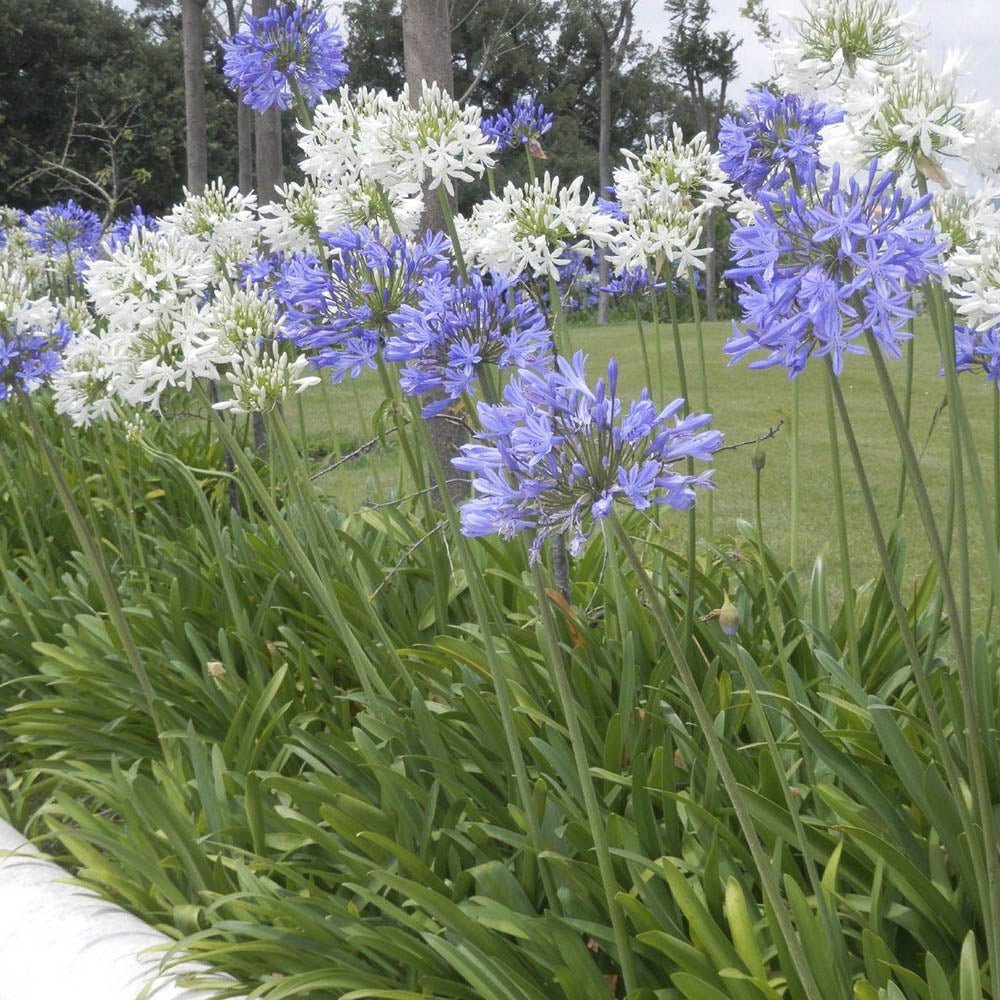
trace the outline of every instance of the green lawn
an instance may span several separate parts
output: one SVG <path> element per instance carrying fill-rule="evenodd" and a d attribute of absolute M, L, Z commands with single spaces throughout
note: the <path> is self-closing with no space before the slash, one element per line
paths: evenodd
<path fill-rule="evenodd" d="M 721 350 L 729 324 L 704 325 L 709 407 L 730 445 L 754 439 L 781 425 L 774 437 L 763 444 L 767 462 L 763 472 L 764 530 L 769 543 L 783 559 L 789 552 L 789 503 L 791 384 L 783 370 L 748 371 L 744 363 L 731 368 Z M 831 456 L 821 364 L 817 362 L 801 377 L 801 440 L 799 569 L 808 569 L 817 553 L 826 552 L 832 570 L 838 563 L 832 492 Z M 888 528 L 894 515 L 900 457 L 870 359 L 850 355 L 841 380 Z M 918 321 L 914 342 L 915 372 L 912 425 L 914 437 L 925 448 L 922 465 L 943 517 L 950 471 L 948 413 L 937 413 L 945 389 L 933 334 L 926 321 Z M 372 436 L 370 419 L 383 397 L 373 374 L 357 382 L 305 395 L 302 413 L 312 454 L 344 453 Z M 320 480 L 323 490 L 345 509 L 409 489 L 400 479 L 401 462 L 395 447 L 379 447 L 361 458 L 350 461 Z M 634 324 L 576 326 L 570 332 L 573 347 L 589 354 L 588 372 L 594 379 L 613 355 L 620 363 L 620 394 L 626 401 L 646 383 L 639 340 Z M 717 542 L 735 534 L 738 521 L 754 518 L 753 445 L 720 453 L 715 464 L 714 523 Z M 842 453 L 847 510 L 853 528 L 850 543 L 856 580 L 865 580 L 875 572 L 876 560 L 846 448 Z M 984 473 L 992 484 L 992 387 L 978 377 L 966 376 L 963 383 L 981 451 Z M 701 377 L 694 326 L 682 326 L 689 392 L 693 409 L 702 410 Z M 666 400 L 681 395 L 669 327 L 662 329 Z M 908 505 L 905 528 L 915 573 L 928 559 L 914 511 Z M 899 361 L 891 366 L 901 390 L 906 365 Z M 653 329 L 646 330 L 656 380 Z M 287 413 L 293 429 L 299 427 L 300 416 L 292 406 Z M 970 520 L 970 531 L 975 539 L 978 524 Z"/>

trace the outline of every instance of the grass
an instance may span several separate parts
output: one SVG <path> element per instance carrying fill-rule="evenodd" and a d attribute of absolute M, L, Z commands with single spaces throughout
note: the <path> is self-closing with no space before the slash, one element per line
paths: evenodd
<path fill-rule="evenodd" d="M 789 553 L 789 508 L 791 384 L 783 369 L 749 371 L 744 363 L 730 368 L 721 348 L 728 334 L 728 323 L 704 324 L 709 407 L 730 446 L 754 441 L 777 427 L 773 437 L 761 444 L 767 460 L 763 473 L 763 529 L 767 541 L 781 557 Z M 800 378 L 801 405 L 799 571 L 808 571 L 816 555 L 824 553 L 834 576 L 839 562 L 834 525 L 830 448 L 821 363 L 814 362 Z M 309 448 L 319 462 L 342 455 L 372 437 L 371 420 L 383 398 L 374 373 L 352 386 L 330 386 L 303 397 L 303 415 L 290 408 L 288 417 L 293 429 L 305 426 Z M 841 382 L 866 459 L 887 530 L 892 528 L 900 463 L 899 451 L 870 360 L 850 355 Z M 923 469 L 938 510 L 944 512 L 951 472 L 948 413 L 940 411 L 945 389 L 930 323 L 921 318 L 916 325 L 912 434 L 923 454 Z M 397 449 L 388 443 L 346 463 L 319 480 L 321 489 L 345 510 L 408 490 Z M 738 533 L 739 521 L 754 521 L 753 443 L 722 452 L 715 463 L 714 540 L 720 544 Z M 573 327 L 572 346 L 589 354 L 588 373 L 595 379 L 612 355 L 620 362 L 620 395 L 625 400 L 638 393 L 645 382 L 640 342 L 634 324 Z M 859 492 L 846 452 L 842 447 L 845 502 L 851 529 L 849 543 L 855 582 L 862 582 L 876 574 L 876 560 Z M 991 478 L 992 386 L 969 375 L 962 381 L 986 476 Z M 930 558 L 912 504 L 906 505 L 904 524 L 913 576 L 922 575 Z M 695 327 L 681 326 L 692 409 L 702 410 Z M 669 327 L 664 326 L 662 346 L 668 399 L 680 394 Z M 900 362 L 892 366 L 901 394 L 905 365 Z"/>

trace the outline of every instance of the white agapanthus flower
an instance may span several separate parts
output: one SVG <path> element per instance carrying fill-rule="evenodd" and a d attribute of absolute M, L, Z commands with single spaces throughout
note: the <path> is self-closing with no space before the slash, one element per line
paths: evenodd
<path fill-rule="evenodd" d="M 961 101 L 958 95 L 958 80 L 962 70 L 962 57 L 950 52 L 941 69 L 934 69 L 924 52 L 918 52 L 891 71 L 865 66 L 859 68 L 850 85 L 842 91 L 840 101 L 846 113 L 844 120 L 825 129 L 822 156 L 826 162 L 839 162 L 843 168 L 862 169 L 876 155 L 889 169 L 904 173 L 916 170 L 926 178 L 949 188 L 958 178 L 948 176 L 949 161 L 963 157 L 973 141 L 974 117 L 971 106 Z"/>
<path fill-rule="evenodd" d="M 214 408 L 239 413 L 268 412 L 274 409 L 293 393 L 297 393 L 321 382 L 322 378 L 310 373 L 315 371 L 303 355 L 291 356 L 278 342 L 273 342 L 263 351 L 247 350 L 236 359 L 224 376 L 232 393 L 231 397 L 214 404 Z"/>
<path fill-rule="evenodd" d="M 909 13 L 901 13 L 896 0 L 803 0 L 804 14 L 790 18 L 791 36 L 778 44 L 772 51 L 780 74 L 779 85 L 783 90 L 810 95 L 829 87 L 847 86 L 858 70 L 867 67 L 877 71 L 896 66 L 908 60 L 923 33 Z"/>
<path fill-rule="evenodd" d="M 54 373 L 51 382 L 56 412 L 67 416 L 75 426 L 85 427 L 100 419 L 116 419 L 118 413 L 111 384 L 115 371 L 108 363 L 108 344 L 94 332 L 87 331 L 74 337 L 63 352 L 61 368 Z"/>
<path fill-rule="evenodd" d="M 233 279 L 237 277 L 240 262 L 255 256 L 260 244 L 260 224 L 257 214 L 257 201 L 255 193 L 243 194 L 235 187 L 227 188 L 221 178 L 207 186 L 200 194 L 193 194 L 185 190 L 185 200 L 177 205 L 161 220 L 160 227 L 165 234 L 176 234 L 196 239 L 213 264 L 219 277 Z"/>
<path fill-rule="evenodd" d="M 220 365 L 226 359 L 274 339 L 278 334 L 278 310 L 276 302 L 256 288 L 236 286 L 222 288 L 214 299 L 200 310 L 200 319 L 206 336 L 214 339 Z"/>
<path fill-rule="evenodd" d="M 996 326 L 1000 320 L 1000 232 L 995 231 L 982 237 L 972 250 L 957 249 L 947 266 L 950 282 L 950 295 L 956 311 L 963 319 L 964 325 L 981 330 L 987 330 Z"/>
<path fill-rule="evenodd" d="M 625 151 L 626 163 L 614 170 L 615 195 L 626 219 L 615 239 L 609 258 L 616 269 L 647 268 L 651 263 L 658 274 L 666 263 L 680 273 L 705 266 L 703 259 L 711 250 L 700 246 L 707 215 L 713 210 L 722 206 L 731 190 L 719 166 L 719 156 L 709 148 L 706 135 L 701 133 L 686 143 L 679 128 L 674 124 L 671 136 L 663 141 L 646 135 L 644 151 L 641 155 Z"/>
<path fill-rule="evenodd" d="M 609 246 L 619 225 L 616 220 L 598 210 L 593 192 L 583 196 L 581 176 L 566 186 L 547 173 L 541 181 L 536 180 L 522 187 L 509 183 L 500 196 L 493 196 L 475 206 L 469 218 L 456 220 L 460 243 L 467 256 L 484 267 L 496 270 L 510 277 L 517 277 L 526 272 L 535 278 L 549 277 L 558 280 L 559 268 L 569 263 L 573 253 L 588 257 L 594 255 L 599 247 Z"/>
<path fill-rule="evenodd" d="M 674 123 L 670 138 L 658 140 L 648 134 L 645 138 L 645 148 L 642 155 L 623 150 L 627 162 L 613 171 L 615 197 L 626 215 L 654 215 L 660 209 L 671 211 L 678 198 L 686 205 L 689 212 L 701 218 L 710 211 L 723 205 L 731 189 L 719 165 L 719 155 L 710 149 L 705 133 L 700 133 L 686 143 L 680 128 Z"/>
<path fill-rule="evenodd" d="M 197 239 L 169 230 L 135 229 L 126 242 L 103 258 L 90 262 L 84 276 L 85 286 L 99 316 L 124 326 L 171 316 L 189 299 L 203 297 L 216 274 L 213 264 Z"/>
<path fill-rule="evenodd" d="M 437 85 L 423 82 L 419 100 L 411 107 L 408 89 L 405 85 L 398 101 L 386 113 L 360 118 L 358 146 L 361 166 L 369 176 L 390 188 L 400 184 L 420 186 L 425 183 L 433 190 L 442 185 L 449 194 L 454 194 L 454 181 L 470 181 L 494 164 L 495 143 L 480 128 L 481 110 L 473 104 L 461 105 Z"/>
<path fill-rule="evenodd" d="M 304 156 L 299 166 L 306 175 L 319 181 L 335 182 L 345 173 L 357 171 L 360 165 L 359 144 L 362 120 L 392 115 L 400 102 L 383 91 L 363 88 L 353 93 L 344 86 L 336 98 L 323 100 L 313 108 L 313 126 L 304 130 L 298 144 Z"/>

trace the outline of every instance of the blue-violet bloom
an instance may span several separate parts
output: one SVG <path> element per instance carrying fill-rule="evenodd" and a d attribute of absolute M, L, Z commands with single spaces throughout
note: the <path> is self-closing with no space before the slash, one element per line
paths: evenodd
<path fill-rule="evenodd" d="M 719 134 L 720 166 L 732 182 L 740 185 L 751 197 L 764 187 L 777 188 L 790 181 L 800 188 L 814 184 L 817 173 L 823 170 L 819 158 L 820 132 L 826 126 L 843 121 L 844 112 L 818 101 L 808 101 L 794 94 L 778 95 L 766 90 L 748 92 L 746 109 L 735 116 L 727 116 L 721 121 Z"/>
<path fill-rule="evenodd" d="M 356 378 L 364 368 L 376 368 L 379 352 L 393 329 L 390 317 L 404 305 L 415 302 L 421 285 L 437 276 L 449 275 L 451 267 L 447 238 L 441 233 L 427 233 L 422 241 L 412 244 L 395 235 L 386 246 L 377 229 L 347 227 L 333 234 L 324 234 L 322 240 L 333 252 L 328 263 L 308 254 L 290 255 L 271 290 L 283 311 L 281 322 L 283 336 L 307 353 L 316 367 L 329 367 L 335 384 L 348 375 Z"/>
<path fill-rule="evenodd" d="M 496 272 L 485 278 L 481 272 L 472 270 L 467 281 L 438 278 L 421 286 L 415 302 L 405 304 L 389 318 L 396 331 L 385 343 L 385 360 L 404 364 L 400 376 L 401 387 L 409 396 L 435 392 L 442 396 L 423 407 L 425 418 L 441 412 L 454 400 L 471 391 L 484 365 L 496 365 L 500 370 L 524 368 L 547 362 L 552 342 L 541 310 L 529 297 L 517 291 L 513 282 Z"/>
<path fill-rule="evenodd" d="M 83 208 L 74 201 L 70 200 L 41 208 L 28 215 L 25 221 L 28 243 L 34 249 L 53 257 L 70 257 L 76 253 L 77 258 L 90 256 L 96 251 L 101 235 L 102 226 L 100 218 L 93 212 Z"/>
<path fill-rule="evenodd" d="M 980 371 L 1000 389 L 1000 329 L 994 327 L 984 331 L 979 331 L 963 326 L 956 326 L 954 333 L 955 337 L 956 367 L 959 372 L 967 372 Z"/>
<path fill-rule="evenodd" d="M 329 25 L 322 10 L 304 10 L 295 5 L 282 5 L 274 8 L 261 18 L 249 17 L 247 30 L 224 42 L 224 74 L 229 85 L 236 90 L 243 89 L 243 101 L 260 114 L 275 106 L 285 111 L 298 96 L 309 106 L 315 106 L 325 93 L 340 86 L 349 70 L 343 58 L 344 40 L 340 32 Z"/>
<path fill-rule="evenodd" d="M 758 193 L 761 206 L 749 223 L 736 225 L 731 240 L 733 265 L 725 275 L 737 282 L 742 315 L 724 349 L 734 361 L 761 350 L 767 356 L 750 364 L 751 369 L 784 365 L 792 378 L 804 370 L 810 355 L 829 356 L 836 375 L 841 373 L 845 354 L 867 353 L 857 341 L 870 332 L 888 357 L 900 358 L 900 344 L 911 336 L 903 327 L 912 315 L 909 290 L 931 276 L 942 274 L 940 256 L 944 248 L 929 209 L 929 195 L 915 200 L 895 189 L 893 173 L 879 174 L 877 160 L 872 161 L 866 179 L 843 182 L 838 165 L 832 168 L 829 187 L 801 192 L 792 187 Z"/>
<path fill-rule="evenodd" d="M 495 533 L 506 539 L 523 530 L 535 530 L 530 555 L 537 560 L 545 538 L 554 533 L 568 533 L 572 554 L 580 551 L 595 523 L 609 516 L 615 503 L 642 511 L 657 503 L 684 510 L 694 504 L 696 487 L 711 487 L 710 470 L 693 476 L 686 471 L 686 458 L 708 461 L 722 443 L 722 433 L 704 429 L 712 418 L 709 413 L 677 417 L 685 402 L 680 398 L 658 411 L 646 390 L 624 411 L 617 396 L 617 362 L 611 359 L 606 378 L 600 378 L 592 390 L 585 379 L 585 356 L 580 351 L 570 360 L 560 356 L 556 369 L 520 370 L 505 388 L 501 405 L 479 404 L 479 441 L 464 445 L 453 465 L 472 474 L 475 497 L 460 508 L 463 534 L 473 537 Z"/>
<path fill-rule="evenodd" d="M 505 109 L 493 117 L 482 120 L 481 125 L 482 131 L 496 142 L 497 153 L 521 145 L 526 145 L 537 157 L 541 151 L 540 138 L 552 128 L 554 117 L 552 113 L 547 113 L 542 105 L 529 96 L 518 98 L 512 107 Z"/>

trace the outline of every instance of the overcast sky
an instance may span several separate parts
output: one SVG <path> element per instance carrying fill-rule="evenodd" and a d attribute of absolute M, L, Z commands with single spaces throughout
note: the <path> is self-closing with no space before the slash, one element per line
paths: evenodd
<path fill-rule="evenodd" d="M 967 67 L 969 71 L 962 94 L 974 89 L 979 97 L 988 98 L 1000 106 L 1000 0 L 913 0 L 909 3 L 904 0 L 899 5 L 904 10 L 916 10 L 918 23 L 927 24 L 930 30 L 925 42 L 934 65 L 940 65 L 948 49 L 955 48 L 968 53 Z M 755 38 L 750 24 L 738 15 L 743 0 L 713 0 L 715 15 L 711 25 L 717 30 L 728 30 L 743 40 L 737 55 L 741 73 L 733 98 L 739 99 L 753 83 L 767 78 L 771 73 L 771 61 L 765 48 Z M 637 23 L 647 41 L 656 43 L 666 32 L 668 24 L 661 0 L 637 0 Z M 767 5 L 775 25 L 784 28 L 785 22 L 777 12 L 800 13 L 803 8 L 799 0 L 769 0 Z"/>

